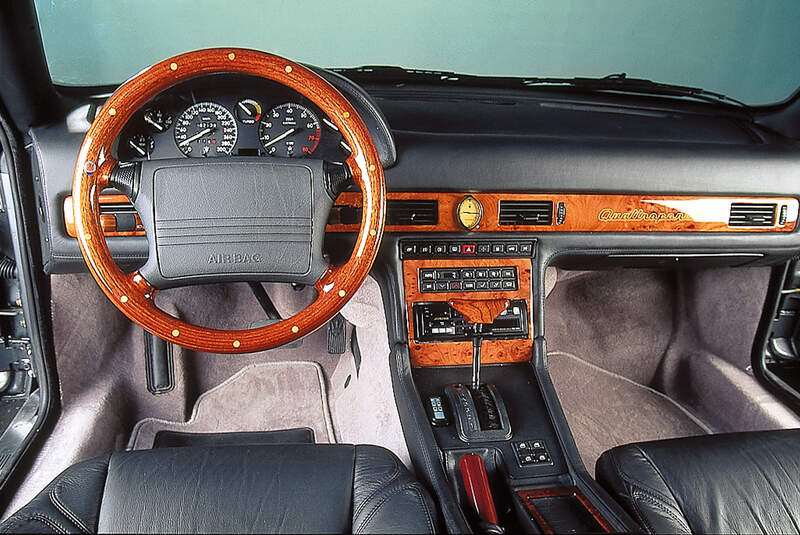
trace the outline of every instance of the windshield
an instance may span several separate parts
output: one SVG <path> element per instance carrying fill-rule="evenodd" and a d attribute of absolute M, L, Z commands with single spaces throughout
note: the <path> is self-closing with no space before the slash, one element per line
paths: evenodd
<path fill-rule="evenodd" d="M 307 0 L 300 2 L 245 0 L 236 2 L 213 0 L 36 0 L 44 46 L 53 82 L 63 85 L 82 86 L 117 85 L 149 64 L 181 52 L 214 46 L 240 46 L 267 51 L 323 67 L 348 67 L 364 65 L 388 65 L 482 75 L 575 77 L 596 77 L 616 73 L 668 83 L 690 85 L 726 94 L 750 105 L 763 105 L 786 100 L 800 84 L 800 29 L 800 0 L 686 0 L 663 2 L 636 0 L 463 0 L 448 2 L 406 0 L 402 2 Z"/>

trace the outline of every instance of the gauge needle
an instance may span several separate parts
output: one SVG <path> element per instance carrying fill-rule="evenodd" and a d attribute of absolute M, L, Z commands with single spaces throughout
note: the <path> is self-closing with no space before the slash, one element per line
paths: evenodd
<path fill-rule="evenodd" d="M 146 151 L 144 150 L 136 144 L 133 140 L 129 140 L 129 146 L 133 148 L 135 150 L 142 156 L 146 156 Z"/>
<path fill-rule="evenodd" d="M 241 102 L 239 102 L 238 105 L 248 116 L 252 116 L 253 115 L 251 111 Z"/>
<path fill-rule="evenodd" d="M 282 140 L 296 132 L 301 129 L 297 128 L 290 128 L 290 129 L 270 141 L 264 145 L 265 148 L 270 146 Z"/>
<path fill-rule="evenodd" d="M 215 131 L 215 128 L 207 128 L 203 130 L 181 142 L 177 145 L 180 147 L 187 145 L 192 142 L 206 135 Z"/>

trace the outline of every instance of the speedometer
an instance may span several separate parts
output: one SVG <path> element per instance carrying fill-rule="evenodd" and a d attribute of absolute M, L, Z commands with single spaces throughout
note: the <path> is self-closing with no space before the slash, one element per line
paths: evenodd
<path fill-rule="evenodd" d="M 176 119 L 174 127 L 174 138 L 177 146 L 182 153 L 191 157 L 209 157 L 221 155 L 230 155 L 237 140 L 238 134 L 237 126 L 233 116 L 227 109 L 220 105 L 212 102 L 199 102 L 188 108 Z"/>
<path fill-rule="evenodd" d="M 316 114 L 307 107 L 294 103 L 285 103 L 273 108 L 261 119 L 258 132 L 260 142 L 267 154 L 272 156 L 293 157 L 304 157 L 312 154 L 319 144 L 321 132 L 319 119 Z"/>

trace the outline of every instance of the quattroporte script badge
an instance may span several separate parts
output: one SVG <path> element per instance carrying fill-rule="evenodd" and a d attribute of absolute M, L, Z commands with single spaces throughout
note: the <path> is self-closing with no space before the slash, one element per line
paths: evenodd
<path fill-rule="evenodd" d="M 233 264 L 256 263 L 261 263 L 264 257 L 260 254 L 255 254 L 235 253 L 233 254 L 210 254 L 208 261 L 209 264 Z"/>
<path fill-rule="evenodd" d="M 607 208 L 602 210 L 598 214 L 598 220 L 603 222 L 616 221 L 642 221 L 667 222 L 689 220 L 688 214 L 682 212 L 647 211 L 640 209 L 636 209 L 625 212 L 617 212 L 611 209 Z"/>

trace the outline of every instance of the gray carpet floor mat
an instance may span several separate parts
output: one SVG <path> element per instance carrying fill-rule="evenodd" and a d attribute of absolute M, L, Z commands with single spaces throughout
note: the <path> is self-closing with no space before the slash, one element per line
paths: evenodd
<path fill-rule="evenodd" d="M 335 441 L 322 368 L 315 362 L 289 361 L 253 364 L 241 370 L 222 383 L 199 397 L 188 421 L 175 421 L 158 418 L 144 418 L 134 426 L 129 443 L 129 449 L 148 449 L 153 447 L 156 433 L 160 431 L 176 431 L 190 433 L 207 433 L 267 431 L 306 427 L 313 429 L 316 443 L 331 443 Z"/>
<path fill-rule="evenodd" d="M 608 371 L 569 353 L 554 351 L 548 353 L 548 365 L 553 384 L 557 392 L 581 457 L 589 473 L 593 475 L 596 460 L 604 451 L 618 445 L 631 442 L 681 437 L 710 433 L 710 428 L 671 398 L 655 390 L 612 372 Z"/>

